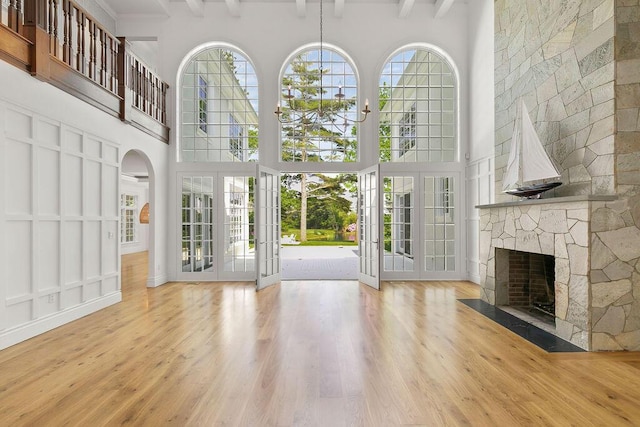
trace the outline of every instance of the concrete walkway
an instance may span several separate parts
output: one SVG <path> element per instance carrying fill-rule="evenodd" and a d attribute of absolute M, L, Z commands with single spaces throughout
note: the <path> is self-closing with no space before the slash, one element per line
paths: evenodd
<path fill-rule="evenodd" d="M 357 254 L 358 246 L 283 246 L 281 249 L 281 271 L 283 280 L 358 280 L 358 262 L 359 258 Z"/>

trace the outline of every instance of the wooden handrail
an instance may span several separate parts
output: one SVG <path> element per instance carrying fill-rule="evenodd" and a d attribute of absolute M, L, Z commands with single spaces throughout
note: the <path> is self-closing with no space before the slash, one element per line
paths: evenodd
<path fill-rule="evenodd" d="M 13 36 L 11 43 L 0 43 L 0 57 L 28 71 L 38 79 L 49 82 L 115 115 L 119 115 L 122 120 L 146 128 L 160 126 L 165 129 L 150 131 L 168 142 L 166 99 L 168 84 L 131 52 L 124 38 L 118 38 L 114 36 L 73 0 L 9 0 L 6 17 L 2 15 L 0 36 L 4 34 Z M 120 107 L 113 109 L 113 101 L 98 93 L 88 80 L 105 89 Z M 131 119 L 133 107 L 158 123 L 153 123 L 137 114 Z M 82 75 L 72 76 L 68 71 Z M 30 49 L 27 56 L 24 49 Z"/>

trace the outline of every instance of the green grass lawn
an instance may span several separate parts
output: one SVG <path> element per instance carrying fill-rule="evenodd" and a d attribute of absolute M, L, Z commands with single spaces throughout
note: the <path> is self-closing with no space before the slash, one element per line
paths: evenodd
<path fill-rule="evenodd" d="M 348 239 L 348 234 L 344 234 L 344 240 L 335 240 L 336 234 L 334 230 L 326 229 L 307 229 L 307 242 L 300 242 L 300 246 L 354 246 L 358 244 L 354 241 Z M 300 229 L 283 229 L 281 235 L 286 236 L 295 235 L 296 241 L 299 241 L 300 237 Z"/>

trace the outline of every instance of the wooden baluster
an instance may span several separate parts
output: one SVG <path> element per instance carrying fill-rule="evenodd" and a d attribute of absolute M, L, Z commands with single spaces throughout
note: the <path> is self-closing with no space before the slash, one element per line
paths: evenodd
<path fill-rule="evenodd" d="M 14 31 L 17 32 L 18 23 L 18 19 L 16 3 L 17 0 L 10 0 L 8 7 L 8 19 L 7 26 Z"/>
<path fill-rule="evenodd" d="M 88 73 L 89 71 L 89 76 L 92 80 L 97 81 L 96 70 L 96 27 L 94 21 L 89 21 L 89 68 Z"/>
<path fill-rule="evenodd" d="M 111 44 L 112 48 L 111 55 L 111 79 L 110 92 L 117 93 L 118 84 L 117 67 L 118 43 L 117 39 L 111 38 Z"/>
<path fill-rule="evenodd" d="M 83 51 L 82 41 L 81 22 L 83 18 L 83 13 L 78 9 L 74 7 L 74 11 L 75 15 L 74 23 L 76 38 L 75 43 L 76 49 L 75 56 L 75 60 L 76 70 L 83 74 L 83 64 L 82 49 Z"/>
<path fill-rule="evenodd" d="M 69 24 L 68 25 L 69 17 L 69 12 L 70 14 L 69 7 L 70 5 L 69 0 L 63 0 L 63 58 L 62 58 L 65 63 L 69 64 L 70 51 L 71 51 L 70 47 L 70 43 Z"/>
<path fill-rule="evenodd" d="M 17 4 L 17 27 L 15 31 L 19 33 L 20 34 L 22 34 L 24 21 L 23 8 L 23 0 L 16 0 Z"/>
<path fill-rule="evenodd" d="M 162 118 L 161 122 L 166 125 L 167 124 L 166 107 L 166 96 L 168 88 L 168 85 L 163 82 L 162 89 Z"/>
<path fill-rule="evenodd" d="M 106 86 L 107 72 L 107 39 L 106 32 L 102 29 L 100 29 L 101 50 L 100 73 L 100 83 L 102 86 Z"/>
<path fill-rule="evenodd" d="M 57 29 L 57 0 L 48 0 L 47 32 L 48 32 L 50 40 L 50 53 L 57 58 L 59 49 L 58 50 Z"/>
<path fill-rule="evenodd" d="M 85 26 L 87 18 L 84 12 L 79 12 L 78 14 L 79 26 L 78 30 L 79 32 L 78 43 L 80 47 L 79 54 L 80 72 L 86 75 L 88 73 L 86 63 L 86 41 Z"/>

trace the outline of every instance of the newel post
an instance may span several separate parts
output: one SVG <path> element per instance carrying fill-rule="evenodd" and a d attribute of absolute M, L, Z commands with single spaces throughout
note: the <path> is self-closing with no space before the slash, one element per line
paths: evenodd
<path fill-rule="evenodd" d="M 132 91 L 130 90 L 131 82 L 131 58 L 129 54 L 131 48 L 125 37 L 118 37 L 120 44 L 120 48 L 117 55 L 117 62 L 116 66 L 117 70 L 117 80 L 118 82 L 117 93 L 120 98 L 120 118 L 124 123 L 129 123 L 131 119 L 132 101 Z"/>
<path fill-rule="evenodd" d="M 23 29 L 25 38 L 32 42 L 31 53 L 31 74 L 38 79 L 46 81 L 50 79 L 50 61 L 49 46 L 50 42 L 49 37 L 47 21 L 47 0 L 24 0 L 24 25 Z"/>

